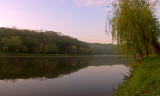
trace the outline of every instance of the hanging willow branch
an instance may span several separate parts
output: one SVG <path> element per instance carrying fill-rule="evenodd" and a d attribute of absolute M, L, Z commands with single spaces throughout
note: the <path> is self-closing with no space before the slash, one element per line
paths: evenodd
<path fill-rule="evenodd" d="M 151 45 L 155 52 L 160 55 L 160 47 L 158 41 L 158 34 L 160 34 L 160 28 L 159 23 L 157 18 L 155 17 L 153 8 L 158 0 L 156 0 L 152 5 L 149 0 L 119 0 L 119 1 L 113 4 L 114 10 L 112 18 L 110 18 L 109 23 L 110 28 L 109 31 L 111 34 L 114 41 L 117 41 L 117 44 L 121 46 L 121 47 L 125 47 L 124 50 L 127 50 L 128 53 L 130 53 L 134 54 L 139 53 L 143 54 L 143 53 L 146 49 L 147 53 L 150 48 L 151 50 Z"/>

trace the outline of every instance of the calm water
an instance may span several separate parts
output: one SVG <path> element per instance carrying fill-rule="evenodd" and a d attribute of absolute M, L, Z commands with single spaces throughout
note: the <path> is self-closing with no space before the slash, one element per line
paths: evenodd
<path fill-rule="evenodd" d="M 0 57 L 0 96 L 111 96 L 113 95 L 113 91 L 117 88 L 118 84 L 122 83 L 123 81 L 123 76 L 122 74 L 128 75 L 129 72 L 128 67 L 129 63 L 131 62 L 130 59 L 126 59 L 126 57 L 122 56 L 94 56 L 90 57 L 22 57 Z"/>

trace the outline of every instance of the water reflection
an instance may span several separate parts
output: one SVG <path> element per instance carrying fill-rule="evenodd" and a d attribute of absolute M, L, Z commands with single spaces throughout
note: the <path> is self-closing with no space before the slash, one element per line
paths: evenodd
<path fill-rule="evenodd" d="M 130 59 L 127 59 L 122 56 L 97 56 L 99 57 L 94 56 L 90 57 L 52 57 L 48 58 L 50 57 L 43 58 L 45 57 L 38 57 L 40 58 L 34 57 L 30 58 L 26 57 L 25 58 L 19 57 L 13 58 L 15 57 L 1 57 L 0 60 L 0 80 L 9 79 L 24 79 L 41 77 L 50 78 L 55 78 L 68 74 L 72 73 L 89 66 L 99 66 L 106 65 L 111 66 L 117 64 L 125 64 L 126 66 L 130 64 L 129 63 Z"/>
<path fill-rule="evenodd" d="M 118 84 L 123 82 L 123 75 L 120 74 L 127 74 L 128 70 L 128 66 L 131 60 L 130 58 L 127 58 L 123 56 L 89 56 L 87 57 L 31 57 L 0 57 L 0 96 L 55 96 L 112 96 L 114 89 L 116 89 Z"/>

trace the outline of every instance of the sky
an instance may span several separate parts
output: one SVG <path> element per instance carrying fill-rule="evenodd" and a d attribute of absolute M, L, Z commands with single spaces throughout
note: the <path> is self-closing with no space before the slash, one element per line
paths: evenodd
<path fill-rule="evenodd" d="M 107 4 L 109 4 L 108 0 L 0 0 L 0 27 L 11 27 L 15 26 L 17 28 L 21 29 L 42 30 L 51 30 L 53 31 L 60 32 L 65 35 L 68 35 L 75 38 L 80 39 L 78 40 L 94 43 L 112 43 L 111 37 L 107 36 L 105 32 L 105 24 L 107 17 Z"/>
<path fill-rule="evenodd" d="M 16 28 L 23 29 L 40 30 L 44 30 L 60 32 L 65 35 L 68 35 L 75 38 L 80 39 L 78 40 L 94 43 L 112 43 L 112 39 L 110 35 L 106 35 L 105 29 L 105 25 L 107 18 L 107 13 L 112 10 L 111 9 L 110 5 L 108 8 L 108 6 L 112 0 L 0 0 L 0 27 L 11 27 L 15 26 Z M 155 0 L 150 0 L 153 1 Z M 160 8 L 159 6 L 158 9 Z"/>

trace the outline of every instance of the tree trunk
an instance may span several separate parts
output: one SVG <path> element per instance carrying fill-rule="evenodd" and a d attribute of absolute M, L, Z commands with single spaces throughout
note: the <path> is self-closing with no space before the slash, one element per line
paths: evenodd
<path fill-rule="evenodd" d="M 160 46 L 157 39 L 153 36 L 154 37 L 150 40 L 145 38 L 145 35 L 143 33 L 143 37 L 146 41 L 147 39 L 147 42 L 149 42 L 154 50 L 156 54 L 160 56 Z"/>
<path fill-rule="evenodd" d="M 145 50 L 145 54 L 148 58 L 149 54 L 149 44 L 147 43 Z"/>
<path fill-rule="evenodd" d="M 160 55 L 160 48 L 159 44 L 154 44 L 156 43 L 151 42 L 151 45 L 154 50 L 156 54 Z"/>
<path fill-rule="evenodd" d="M 147 56 L 148 57 L 149 56 L 149 52 L 147 47 L 145 50 L 146 57 Z"/>
<path fill-rule="evenodd" d="M 160 55 L 160 46 L 158 42 L 155 38 L 153 38 L 150 43 L 156 54 Z"/>

